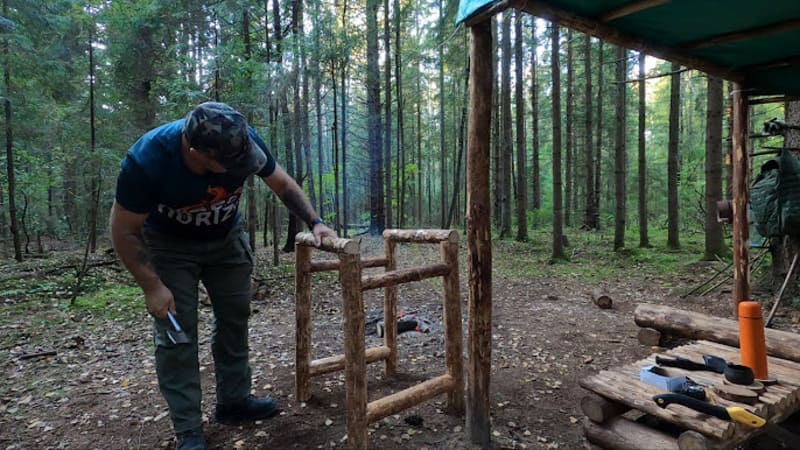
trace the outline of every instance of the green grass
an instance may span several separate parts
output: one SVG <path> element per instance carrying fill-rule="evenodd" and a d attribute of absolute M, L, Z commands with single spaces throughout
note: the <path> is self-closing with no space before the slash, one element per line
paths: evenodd
<path fill-rule="evenodd" d="M 81 295 L 76 298 L 74 303 L 69 307 L 72 311 L 91 313 L 95 315 L 107 316 L 112 319 L 127 319 L 140 315 L 144 307 L 144 299 L 141 290 L 138 286 L 116 285 L 103 287 L 99 290 Z"/>
<path fill-rule="evenodd" d="M 529 242 L 518 242 L 512 239 L 499 240 L 496 236 L 493 241 L 494 253 L 503 256 L 493 258 L 494 271 L 512 279 L 522 279 L 538 277 L 576 277 L 593 282 L 617 280 L 623 278 L 643 276 L 656 276 L 679 272 L 688 266 L 701 260 L 703 253 L 702 241 L 697 241 L 703 236 L 685 236 L 680 249 L 674 250 L 665 247 L 666 233 L 652 233 L 649 240 L 653 246 L 649 248 L 638 248 L 638 234 L 628 231 L 625 248 L 617 252 L 613 251 L 613 229 L 594 232 L 572 229 L 564 230 L 570 244 L 564 247 L 566 259 L 552 260 L 552 236 L 549 229 L 531 231 Z"/>

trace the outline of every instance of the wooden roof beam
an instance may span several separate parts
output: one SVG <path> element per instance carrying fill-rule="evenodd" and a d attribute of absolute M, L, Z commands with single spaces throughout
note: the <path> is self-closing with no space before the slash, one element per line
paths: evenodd
<path fill-rule="evenodd" d="M 800 97 L 784 96 L 773 96 L 769 97 L 749 98 L 748 105 L 768 104 L 773 103 L 781 103 L 800 100 Z"/>
<path fill-rule="evenodd" d="M 742 81 L 743 77 L 738 71 L 730 67 L 717 65 L 683 52 L 678 49 L 653 44 L 638 37 L 625 34 L 616 29 L 593 18 L 584 17 L 552 6 L 542 1 L 532 0 L 508 0 L 504 6 L 519 9 L 535 16 L 543 18 L 580 32 L 590 34 L 613 44 L 640 51 L 658 58 L 675 62 L 679 64 L 699 70 L 715 76 L 733 81 Z"/>
<path fill-rule="evenodd" d="M 691 51 L 726 44 L 738 42 L 751 39 L 800 29 L 800 19 L 794 19 L 777 23 L 750 29 L 714 36 L 710 38 L 696 41 L 681 46 L 682 50 Z"/>
<path fill-rule="evenodd" d="M 746 74 L 783 67 L 798 65 L 800 65 L 800 55 L 792 55 L 786 57 L 751 65 L 741 67 L 737 70 Z"/>
<path fill-rule="evenodd" d="M 635 1 L 616 9 L 600 15 L 598 19 L 602 22 L 609 22 L 617 19 L 623 17 L 670 2 L 670 0 L 638 0 L 640 1 Z"/>

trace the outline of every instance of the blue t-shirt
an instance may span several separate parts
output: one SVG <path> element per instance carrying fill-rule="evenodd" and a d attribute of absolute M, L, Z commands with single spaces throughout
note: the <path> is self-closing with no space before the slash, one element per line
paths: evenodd
<path fill-rule="evenodd" d="M 181 147 L 183 118 L 151 130 L 141 137 L 129 150 L 122 163 L 117 182 L 116 201 L 123 207 L 131 212 L 148 215 L 144 225 L 148 229 L 179 238 L 202 240 L 223 238 L 239 220 L 238 206 L 245 178 L 236 178 L 226 173 L 198 175 L 190 171 L 183 158 Z M 251 142 L 263 150 L 267 157 L 267 164 L 256 174 L 260 177 L 270 176 L 275 169 L 276 163 L 263 141 L 253 129 L 249 128 Z"/>

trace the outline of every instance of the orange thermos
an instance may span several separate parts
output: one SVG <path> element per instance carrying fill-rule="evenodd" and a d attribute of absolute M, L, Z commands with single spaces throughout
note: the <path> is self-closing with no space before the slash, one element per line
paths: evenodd
<path fill-rule="evenodd" d="M 742 364 L 749 367 L 753 370 L 754 378 L 762 380 L 768 379 L 768 373 L 766 353 L 766 347 L 764 327 L 762 311 L 759 303 L 752 301 L 743 301 L 738 304 L 740 353 Z"/>

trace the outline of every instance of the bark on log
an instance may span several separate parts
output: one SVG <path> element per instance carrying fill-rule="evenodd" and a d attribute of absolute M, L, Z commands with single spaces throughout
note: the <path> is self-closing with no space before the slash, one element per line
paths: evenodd
<path fill-rule="evenodd" d="M 640 328 L 637 335 L 638 340 L 640 344 L 648 346 L 660 346 L 662 342 L 662 333 L 658 330 L 651 328 Z"/>
<path fill-rule="evenodd" d="M 366 419 L 366 423 L 371 423 L 393 414 L 399 412 L 437 396 L 450 391 L 455 387 L 456 381 L 449 375 L 441 375 L 396 393 L 371 402 L 367 406 Z"/>
<path fill-rule="evenodd" d="M 414 230 L 396 229 L 386 229 L 383 233 L 383 238 L 397 242 L 432 243 L 439 243 L 445 241 L 453 243 L 458 243 L 458 232 L 454 230 L 442 229 L 443 230 L 429 229 Z"/>
<path fill-rule="evenodd" d="M 310 387 L 310 372 L 309 367 L 311 359 L 311 342 L 312 330 L 311 309 L 312 296 L 311 285 L 311 275 L 309 269 L 311 265 L 311 247 L 296 244 L 295 249 L 296 260 L 295 265 L 295 317 L 296 321 L 295 332 L 296 347 L 295 364 L 295 390 L 296 398 L 300 401 L 307 401 L 311 398 Z"/>
<path fill-rule="evenodd" d="M 319 249 L 322 250 L 334 253 L 341 253 L 353 255 L 356 255 L 360 253 L 360 244 L 358 241 L 350 239 L 325 237 L 322 241 Z M 296 234 L 295 238 L 295 244 L 299 244 L 305 246 L 316 247 L 314 235 L 309 232 L 304 232 Z"/>
<path fill-rule="evenodd" d="M 311 377 L 333 372 L 339 371 L 345 368 L 346 363 L 344 354 L 323 358 L 314 360 L 310 362 L 308 370 Z M 388 359 L 390 354 L 390 349 L 385 346 L 371 347 L 365 351 L 365 360 L 367 364 Z"/>
<path fill-rule="evenodd" d="M 647 448 L 654 448 L 666 450 L 678 450 L 677 440 L 667 434 L 631 421 L 622 416 L 618 416 L 601 425 L 596 424 L 589 420 L 584 420 L 584 433 L 589 441 L 604 448 L 623 450 L 639 450 Z"/>
<path fill-rule="evenodd" d="M 595 289 L 592 293 L 592 299 L 595 305 L 602 309 L 611 309 L 613 305 L 612 298 L 605 293 L 600 290 Z"/>
<path fill-rule="evenodd" d="M 641 327 L 648 327 L 656 329 L 671 335 L 699 340 L 706 340 L 735 347 L 739 346 L 739 334 L 738 321 L 710 316 L 699 313 L 686 311 L 670 307 L 643 303 L 638 306 L 634 314 L 635 322 Z M 768 355 L 797 362 L 800 362 L 800 335 L 794 333 L 769 329 L 765 329 L 766 342 Z"/>
<path fill-rule="evenodd" d="M 339 270 L 340 264 L 338 260 L 319 260 L 310 262 L 310 272 L 322 272 Z M 373 257 L 369 258 L 361 258 L 361 268 L 385 267 L 387 264 L 387 259 L 384 257 Z"/>
<path fill-rule="evenodd" d="M 455 386 L 448 394 L 448 408 L 450 413 L 459 415 L 463 414 L 465 408 L 463 366 L 463 344 L 460 287 L 458 265 L 458 243 L 449 241 L 440 243 L 440 250 L 441 258 L 450 269 L 449 274 L 443 277 L 444 299 L 444 316 L 446 367 L 447 372 L 455 381 Z"/>
<path fill-rule="evenodd" d="M 446 264 L 433 264 L 431 265 L 415 268 L 397 270 L 376 275 L 364 276 L 362 279 L 361 287 L 363 291 L 379 288 L 391 286 L 414 281 L 419 281 L 429 278 L 446 275 L 449 273 L 450 269 Z"/>
<path fill-rule="evenodd" d="M 620 415 L 629 410 L 629 406 L 619 403 L 610 401 L 602 397 L 595 395 L 587 395 L 582 398 L 580 404 L 582 412 L 593 422 L 601 424 L 612 418 Z"/>

